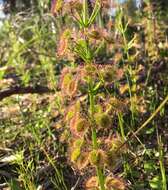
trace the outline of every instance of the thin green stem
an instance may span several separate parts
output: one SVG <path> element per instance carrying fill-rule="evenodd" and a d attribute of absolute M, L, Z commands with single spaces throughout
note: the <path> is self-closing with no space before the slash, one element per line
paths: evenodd
<path fill-rule="evenodd" d="M 128 75 L 126 75 L 128 86 L 130 99 L 131 106 L 130 104 L 131 110 L 131 126 L 134 126 L 135 124 L 134 110 L 134 104 L 132 100 L 133 96 L 132 97 L 131 85 L 129 81 Z"/>
<path fill-rule="evenodd" d="M 94 123 L 94 119 L 95 105 L 94 94 L 93 90 L 93 86 L 92 79 L 90 79 L 89 82 L 89 95 L 90 107 L 90 111 L 91 119 L 93 122 L 94 125 Z M 104 178 L 103 169 L 98 166 L 96 166 L 96 172 L 98 177 L 100 188 L 100 190 L 105 190 L 104 182 Z M 97 137 L 96 130 L 95 126 L 93 125 L 92 126 L 92 141 L 93 149 L 97 150 L 98 148 Z"/>
<path fill-rule="evenodd" d="M 96 170 L 97 175 L 99 180 L 100 190 L 105 190 L 104 181 L 103 169 L 102 169 L 99 167 L 97 167 Z"/>
<path fill-rule="evenodd" d="M 126 138 L 124 129 L 123 124 L 124 123 L 122 113 L 118 113 L 118 117 L 120 129 L 123 141 L 124 140 L 126 139 Z"/>
<path fill-rule="evenodd" d="M 159 160 L 160 168 L 162 179 L 162 190 L 167 190 L 167 184 L 166 173 L 164 163 L 164 157 L 163 148 L 161 136 L 159 135 L 157 126 L 156 125 L 157 137 L 158 146 L 159 156 Z"/>
<path fill-rule="evenodd" d="M 90 78 L 89 85 L 90 83 L 89 88 L 89 94 L 90 108 L 90 112 L 92 123 L 94 123 L 94 111 L 95 113 L 94 106 L 95 104 L 93 91 L 92 90 L 92 85 L 93 87 L 92 82 Z M 92 140 L 93 148 L 96 149 L 98 148 L 97 140 L 97 136 L 95 126 L 92 126 Z"/>
<path fill-rule="evenodd" d="M 83 0 L 83 20 L 86 28 L 88 21 L 88 7 L 87 0 Z"/>
<path fill-rule="evenodd" d="M 97 139 L 96 130 L 93 126 L 92 128 L 92 139 L 93 149 L 97 149 L 98 148 Z"/>

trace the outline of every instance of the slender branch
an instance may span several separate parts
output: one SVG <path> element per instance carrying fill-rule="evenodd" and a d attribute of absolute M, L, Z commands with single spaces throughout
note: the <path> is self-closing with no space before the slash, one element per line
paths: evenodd
<path fill-rule="evenodd" d="M 16 94 L 27 94 L 29 93 L 34 94 L 38 94 L 51 93 L 55 91 L 51 89 L 50 89 L 47 87 L 39 85 L 35 85 L 37 86 L 29 86 L 25 87 L 21 86 L 17 86 L 10 88 L 0 91 L 0 101 L 4 100 L 3 99 Z"/>
<path fill-rule="evenodd" d="M 151 115 L 140 127 L 127 138 L 123 143 L 116 151 L 117 152 L 125 145 L 137 135 L 138 135 L 141 130 L 142 132 L 142 128 L 143 130 L 154 118 L 160 111 L 165 105 L 168 101 L 168 94 L 166 97 L 158 107 Z"/>

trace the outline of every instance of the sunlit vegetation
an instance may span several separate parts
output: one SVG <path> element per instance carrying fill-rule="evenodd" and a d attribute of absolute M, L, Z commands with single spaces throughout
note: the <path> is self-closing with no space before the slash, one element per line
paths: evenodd
<path fill-rule="evenodd" d="M 155 189 L 160 190 L 167 190 L 168 158 L 168 66 L 168 18 L 166 1 L 145 0 L 136 2 L 132 0 L 124 1 L 108 1 L 98 0 L 92 1 L 86 0 L 56 1 L 24 1 L 19 3 L 15 1 L 7 1 L 5 12 L 9 14 L 0 29 L 0 146 L 0 189 L 23 190 L 137 190 Z"/>

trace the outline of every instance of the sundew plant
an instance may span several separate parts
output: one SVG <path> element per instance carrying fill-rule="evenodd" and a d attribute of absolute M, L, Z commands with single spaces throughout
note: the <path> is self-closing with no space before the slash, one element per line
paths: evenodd
<path fill-rule="evenodd" d="M 8 19 L 4 21 L 1 29 L 0 40 L 0 135 L 0 188 L 8 188 L 14 190 L 103 190 L 146 190 L 150 189 L 167 190 L 167 174 L 168 170 L 167 159 L 168 85 L 167 69 L 168 53 L 168 27 L 166 2 L 150 0 L 138 1 L 130 0 L 126 1 L 82 0 L 25 1 L 20 3 L 16 1 L 6 3 L 5 11 L 10 13 Z"/>

